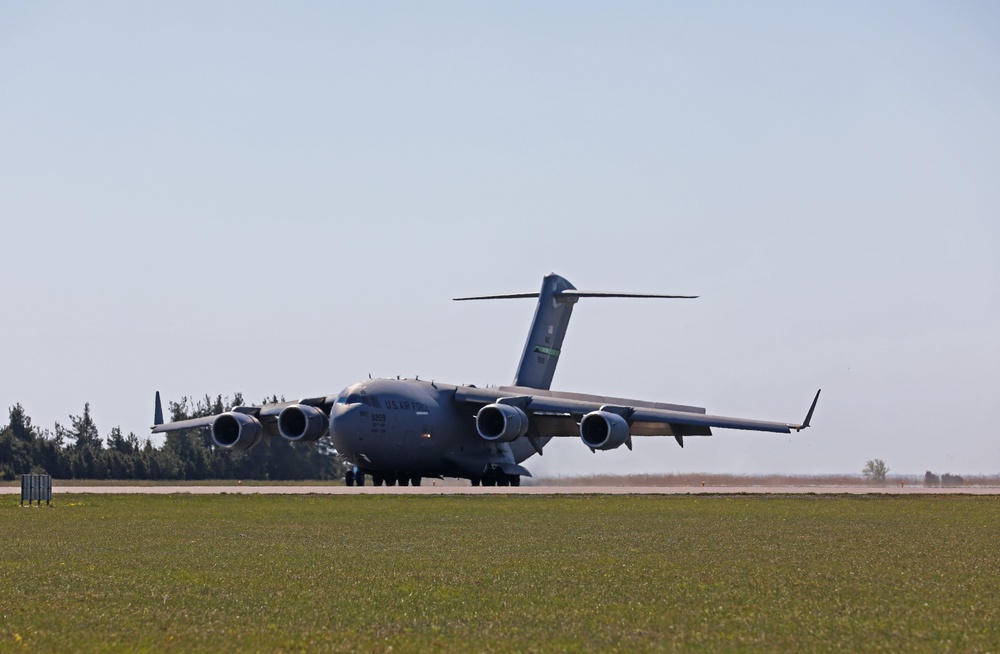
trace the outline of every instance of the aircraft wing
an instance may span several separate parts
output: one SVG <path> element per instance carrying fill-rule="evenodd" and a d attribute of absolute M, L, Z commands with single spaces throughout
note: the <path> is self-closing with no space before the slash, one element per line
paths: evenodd
<path fill-rule="evenodd" d="M 154 425 L 150 433 L 159 433 L 210 426 L 217 416 L 212 414 L 212 416 L 176 421 L 170 423 Z"/>
<path fill-rule="evenodd" d="M 549 391 L 522 387 L 477 388 L 461 386 L 456 393 L 456 401 L 482 405 L 500 402 L 517 406 L 530 416 L 539 436 L 579 436 L 578 425 L 583 416 L 591 412 L 601 410 L 617 413 L 629 422 L 631 436 L 673 436 L 681 443 L 684 436 L 710 436 L 712 427 L 731 429 L 785 433 L 808 427 L 819 396 L 818 391 L 803 423 L 785 423 L 712 415 L 707 414 L 704 408 L 619 398 Z"/>
<path fill-rule="evenodd" d="M 236 406 L 230 412 L 247 414 L 259 420 L 266 429 L 276 423 L 278 416 L 284 408 L 294 405 L 309 405 L 327 409 L 336 400 L 336 396 L 324 396 L 313 398 L 309 398 L 298 401 L 288 401 L 258 405 Z M 220 414 L 165 423 L 159 422 L 152 427 L 151 433 L 159 433 L 205 427 L 209 427 Z M 162 409 L 160 405 L 159 393 L 157 393 L 155 412 L 158 421 L 162 420 Z"/>

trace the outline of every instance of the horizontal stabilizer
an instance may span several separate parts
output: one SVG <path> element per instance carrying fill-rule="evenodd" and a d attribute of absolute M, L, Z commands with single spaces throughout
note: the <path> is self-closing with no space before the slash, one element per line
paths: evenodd
<path fill-rule="evenodd" d="M 502 299 L 512 299 L 535 298 L 539 297 L 541 293 L 535 292 L 524 293 L 506 294 L 481 296 L 467 297 L 453 298 L 454 301 L 483 300 Z"/>
<path fill-rule="evenodd" d="M 555 299 L 598 298 L 627 298 L 650 299 L 695 299 L 700 296 L 655 294 L 625 293 L 590 291 L 579 291 L 574 289 L 554 292 Z M 486 300 L 501 299 L 525 299 L 541 297 L 539 292 L 527 292 L 519 293 L 480 296 L 453 298 L 454 301 Z"/>
<path fill-rule="evenodd" d="M 653 294 L 627 293 L 601 292 L 570 290 L 560 292 L 556 293 L 556 297 L 577 298 L 612 298 L 667 299 L 695 299 L 700 296 Z"/>

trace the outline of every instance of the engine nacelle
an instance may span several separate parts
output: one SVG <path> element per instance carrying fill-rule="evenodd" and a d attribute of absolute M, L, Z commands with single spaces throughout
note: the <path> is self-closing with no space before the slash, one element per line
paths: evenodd
<path fill-rule="evenodd" d="M 314 442 L 326 434 L 329 427 L 329 419 L 324 412 L 313 406 L 296 404 L 284 408 L 280 413 L 278 419 L 278 429 L 280 434 L 284 439 L 294 442 Z"/>
<path fill-rule="evenodd" d="M 624 418 L 617 414 L 605 411 L 594 411 L 584 416 L 580 423 L 580 437 L 587 446 L 596 450 L 608 450 L 617 448 L 624 444 L 629 438 L 630 430 L 628 423 Z"/>
<path fill-rule="evenodd" d="M 510 442 L 526 434 L 528 429 L 528 418 L 524 411 L 514 406 L 503 404 L 490 404 L 480 409 L 476 416 L 476 425 L 479 435 L 486 440 L 496 442 Z"/>
<path fill-rule="evenodd" d="M 244 450 L 254 446 L 262 439 L 263 431 L 263 425 L 254 417 L 240 412 L 228 412 L 220 415 L 214 420 L 211 427 L 212 439 L 218 447 L 229 450 Z"/>

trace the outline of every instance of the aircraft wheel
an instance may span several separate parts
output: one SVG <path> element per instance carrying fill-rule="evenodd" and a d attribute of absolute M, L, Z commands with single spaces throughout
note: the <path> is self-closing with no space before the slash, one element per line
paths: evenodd
<path fill-rule="evenodd" d="M 379 487 L 383 485 L 384 479 L 382 475 L 378 474 L 372 474 L 372 479 L 373 485 Z"/>
<path fill-rule="evenodd" d="M 399 486 L 408 486 L 410 481 L 409 476 L 403 473 L 399 473 L 397 477 Z"/>
<path fill-rule="evenodd" d="M 482 485 L 484 486 L 491 487 L 496 486 L 497 482 L 496 478 L 492 475 L 487 475 L 482 480 Z"/>
<path fill-rule="evenodd" d="M 477 487 L 481 485 L 481 479 L 479 478 L 473 478 L 470 480 L 472 486 Z"/>
<path fill-rule="evenodd" d="M 396 479 L 394 475 L 390 474 L 385 476 L 385 482 L 386 486 L 395 486 L 396 484 Z"/>
<path fill-rule="evenodd" d="M 414 486 L 420 486 L 422 481 L 421 477 L 417 475 L 413 475 L 411 478 L 411 485 Z"/>
<path fill-rule="evenodd" d="M 355 482 L 355 473 L 353 469 L 348 469 L 345 474 L 345 485 L 349 487 L 354 486 Z"/>
<path fill-rule="evenodd" d="M 359 471 L 355 477 L 355 486 L 365 486 L 365 474 Z"/>
<path fill-rule="evenodd" d="M 510 486 L 515 487 L 519 487 L 521 484 L 521 479 L 520 475 L 510 475 L 509 480 Z"/>
<path fill-rule="evenodd" d="M 510 481 L 509 476 L 501 472 L 497 474 L 497 486 L 506 487 L 510 485 Z"/>

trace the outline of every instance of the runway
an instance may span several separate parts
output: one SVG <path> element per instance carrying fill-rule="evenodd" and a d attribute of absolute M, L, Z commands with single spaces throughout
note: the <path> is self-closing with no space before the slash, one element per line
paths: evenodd
<path fill-rule="evenodd" d="M 59 485 L 57 481 L 53 486 L 53 497 L 63 494 L 203 494 L 324 495 L 593 495 L 783 495 L 791 494 L 840 495 L 930 495 L 953 494 L 978 495 L 1000 495 L 1000 487 L 971 486 L 967 487 L 873 486 L 717 486 L 700 487 L 564 486 L 479 487 L 455 485 L 431 485 L 400 487 L 373 486 L 355 487 L 320 485 L 282 485 L 266 486 L 248 485 L 206 486 L 184 485 L 110 486 Z M 20 486 L 2 486 L 0 494 L 16 495 L 20 493 Z"/>

